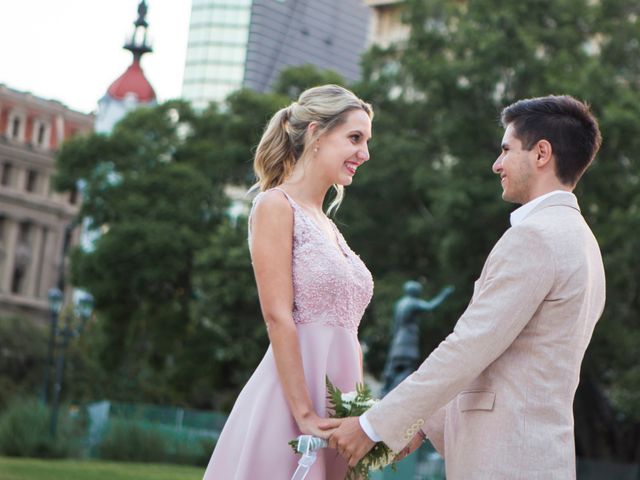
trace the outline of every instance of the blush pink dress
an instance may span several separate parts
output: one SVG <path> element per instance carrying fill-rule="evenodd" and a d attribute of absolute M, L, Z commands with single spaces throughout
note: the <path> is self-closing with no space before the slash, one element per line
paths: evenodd
<path fill-rule="evenodd" d="M 281 189 L 277 188 L 256 195 L 254 206 L 266 195 L 275 190 L 286 196 L 293 210 L 294 216 L 292 265 L 294 294 L 293 318 L 296 323 L 306 383 L 317 414 L 325 418 L 327 406 L 325 376 L 344 392 L 355 390 L 356 383 L 362 382 L 361 351 L 357 336 L 358 325 L 373 293 L 372 276 L 362 261 L 349 247 L 333 222 L 337 242 L 330 240 L 305 211 Z M 222 431 L 204 475 L 204 480 L 289 480 L 295 472 L 299 458 L 287 443 L 300 434 L 285 398 L 278 375 L 271 345 L 256 370 L 240 394 Z M 306 480 L 343 480 L 347 469 L 347 463 L 333 449 L 322 449 Z"/>

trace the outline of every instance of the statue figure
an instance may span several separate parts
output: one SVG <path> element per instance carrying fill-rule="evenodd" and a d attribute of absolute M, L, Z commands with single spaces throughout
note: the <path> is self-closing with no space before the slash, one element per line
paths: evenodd
<path fill-rule="evenodd" d="M 422 292 L 422 285 L 415 281 L 407 281 L 404 285 L 404 296 L 395 304 L 390 348 L 384 370 L 383 375 L 385 383 L 381 395 L 385 395 L 415 370 L 422 359 L 419 349 L 419 327 L 418 323 L 420 313 L 433 311 L 437 307 L 454 291 L 454 286 L 445 286 L 437 296 L 428 301 L 419 298 Z"/>

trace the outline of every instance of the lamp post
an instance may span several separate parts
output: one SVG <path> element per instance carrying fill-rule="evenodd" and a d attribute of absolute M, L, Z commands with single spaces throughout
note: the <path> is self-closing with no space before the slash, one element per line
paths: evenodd
<path fill-rule="evenodd" d="M 93 297 L 85 292 L 76 304 L 73 310 L 66 309 L 64 312 L 64 327 L 58 331 L 57 324 L 59 315 L 62 310 L 62 301 L 59 302 L 55 317 L 56 328 L 52 326 L 53 338 L 59 335 L 63 337 L 61 347 L 56 364 L 56 371 L 51 411 L 50 428 L 50 434 L 55 437 L 57 429 L 57 423 L 58 413 L 63 377 L 66 352 L 70 339 L 82 333 L 87 320 L 91 317 L 93 310 Z M 80 325 L 75 329 L 71 323 L 74 318 L 80 319 Z M 54 311 L 53 304 L 51 310 Z"/>
<path fill-rule="evenodd" d="M 50 333 L 48 347 L 47 361 L 44 374 L 44 384 L 43 395 L 44 403 L 47 404 L 49 399 L 49 379 L 50 373 L 53 368 L 55 348 L 55 338 L 57 334 L 58 317 L 63 304 L 63 295 L 59 288 L 51 288 L 48 292 L 48 296 L 50 320 Z"/>

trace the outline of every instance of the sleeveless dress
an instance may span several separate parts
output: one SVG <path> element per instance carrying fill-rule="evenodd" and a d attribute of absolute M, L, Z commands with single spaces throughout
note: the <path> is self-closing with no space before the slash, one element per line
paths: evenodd
<path fill-rule="evenodd" d="M 316 413 L 322 417 L 327 417 L 326 376 L 343 392 L 354 391 L 356 383 L 362 382 L 361 351 L 357 336 L 358 325 L 373 293 L 372 276 L 362 261 L 349 247 L 335 225 L 331 222 L 338 243 L 329 240 L 326 235 L 305 211 L 283 190 L 275 188 L 257 195 L 253 202 L 254 207 L 268 191 L 276 190 L 285 195 L 294 212 L 292 265 L 294 297 L 293 317 L 297 330 L 306 382 Z M 289 480 L 295 471 L 299 457 L 287 443 L 301 434 L 290 411 L 279 379 L 271 345 L 261 362 L 241 392 L 222 431 L 204 475 L 204 480 Z M 343 480 L 348 465 L 333 449 L 322 449 L 306 480 Z"/>

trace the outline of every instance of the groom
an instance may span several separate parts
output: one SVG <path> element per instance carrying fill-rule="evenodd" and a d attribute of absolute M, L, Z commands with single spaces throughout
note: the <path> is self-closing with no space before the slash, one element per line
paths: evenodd
<path fill-rule="evenodd" d="M 493 165 L 493 172 L 500 176 L 503 200 L 523 205 L 511 214 L 511 226 L 493 248 L 474 287 L 473 298 L 452 332 L 411 375 L 362 417 L 326 421 L 326 429 L 340 425 L 330 438 L 330 444 L 353 466 L 380 440 L 396 452 L 412 451 L 426 436 L 444 458 L 448 480 L 565 480 L 576 478 L 572 406 L 583 356 L 605 303 L 605 277 L 598 243 L 581 215 L 573 189 L 599 149 L 601 139 L 598 124 L 588 107 L 570 96 L 549 96 L 522 100 L 504 109 L 500 118 L 505 129 L 501 153 Z"/>

